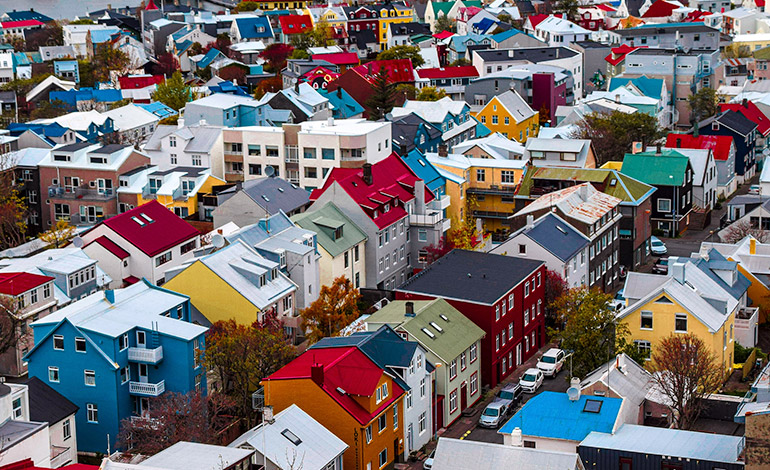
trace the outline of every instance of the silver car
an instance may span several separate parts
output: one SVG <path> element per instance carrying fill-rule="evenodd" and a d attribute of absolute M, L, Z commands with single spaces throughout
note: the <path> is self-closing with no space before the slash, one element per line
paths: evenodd
<path fill-rule="evenodd" d="M 489 404 L 482 413 L 479 419 L 479 426 L 487 428 L 496 428 L 500 426 L 507 415 L 509 408 L 509 404 L 501 400 L 496 400 Z"/>

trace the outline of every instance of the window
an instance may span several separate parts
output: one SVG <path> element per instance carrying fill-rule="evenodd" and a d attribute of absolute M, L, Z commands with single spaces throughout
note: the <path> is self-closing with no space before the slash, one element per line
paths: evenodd
<path fill-rule="evenodd" d="M 202 159 L 201 155 L 192 155 L 192 166 L 202 166 Z"/>
<path fill-rule="evenodd" d="M 386 414 L 384 413 L 378 417 L 378 433 L 382 433 L 384 431 L 387 426 Z"/>
<path fill-rule="evenodd" d="M 180 250 L 181 254 L 185 254 L 195 249 L 196 247 L 196 240 L 191 240 L 180 247 Z"/>
<path fill-rule="evenodd" d="M 653 329 L 653 313 L 650 311 L 642 311 L 641 314 L 641 323 L 640 327 L 643 329 Z"/>
<path fill-rule="evenodd" d="M 53 346 L 54 350 L 64 350 L 64 339 L 62 335 L 54 335 L 53 338 Z"/>
<path fill-rule="evenodd" d="M 658 212 L 671 212 L 671 201 L 670 199 L 660 198 L 657 202 L 657 208 Z"/>
<path fill-rule="evenodd" d="M 22 415 L 22 399 L 20 398 L 16 398 L 18 399 L 13 400 L 12 405 L 13 418 L 16 419 L 20 418 Z"/>
<path fill-rule="evenodd" d="M 95 386 L 95 371 L 91 370 L 85 370 L 84 373 L 84 381 L 86 386 Z"/>
<path fill-rule="evenodd" d="M 500 334 L 496 335 L 495 349 L 497 352 L 500 348 Z"/>
<path fill-rule="evenodd" d="M 528 280 L 525 284 L 524 292 L 524 296 L 527 297 L 529 295 L 530 291 L 530 285 Z"/>
<path fill-rule="evenodd" d="M 450 380 L 453 380 L 457 375 L 457 359 L 453 359 L 450 364 L 449 374 L 450 376 Z"/>
<path fill-rule="evenodd" d="M 426 391 L 426 379 L 423 377 L 420 382 L 420 397 L 423 398 L 425 397 Z"/>
<path fill-rule="evenodd" d="M 176 137 L 169 137 L 169 146 L 172 147 L 176 147 L 177 142 L 176 141 Z"/>
<path fill-rule="evenodd" d="M 500 305 L 496 305 L 495 308 L 495 313 L 496 321 L 500 320 Z"/>
<path fill-rule="evenodd" d="M 471 396 L 475 395 L 478 391 L 478 372 L 475 372 L 471 375 L 470 380 L 470 394 Z"/>
<path fill-rule="evenodd" d="M 172 255 L 171 250 L 167 252 L 162 254 L 155 258 L 155 266 L 158 267 L 172 260 Z"/>
<path fill-rule="evenodd" d="M 49 382 L 58 383 L 59 381 L 59 368 L 57 367 L 49 366 L 48 369 L 48 376 Z"/>
<path fill-rule="evenodd" d="M 511 322 L 508 326 L 508 333 L 509 339 L 513 339 L 513 322 Z"/>
<path fill-rule="evenodd" d="M 492 118 L 492 124 L 498 124 L 498 117 L 497 115 L 493 115 Z"/>
<path fill-rule="evenodd" d="M 687 332 L 687 313 L 677 313 L 675 317 L 675 332 Z"/>
<path fill-rule="evenodd" d="M 477 359 L 477 343 L 473 343 L 469 349 L 470 363 L 474 363 Z"/>
<path fill-rule="evenodd" d="M 412 398 L 412 391 L 410 390 L 411 391 L 407 391 L 406 398 L 406 407 L 407 409 L 411 409 L 413 405 Z"/>
<path fill-rule="evenodd" d="M 454 389 L 450 394 L 449 402 L 450 404 L 450 414 L 455 412 L 456 411 L 458 406 L 457 403 L 457 389 Z"/>
<path fill-rule="evenodd" d="M 367 444 L 371 442 L 372 440 L 372 426 L 370 425 L 366 428 L 365 432 L 366 436 L 366 442 Z"/>
<path fill-rule="evenodd" d="M 75 340 L 75 348 L 76 352 L 86 352 L 86 342 L 85 338 L 80 337 L 76 337 Z"/>
<path fill-rule="evenodd" d="M 484 182 L 485 180 L 485 170 L 483 169 L 477 169 L 476 172 L 476 178 L 478 182 Z"/>
<path fill-rule="evenodd" d="M 393 409 L 393 428 L 395 431 L 398 427 L 398 407 L 396 404 Z"/>
<path fill-rule="evenodd" d="M 120 372 L 121 382 L 121 384 L 124 384 L 130 380 L 130 370 L 129 366 L 125 366 L 127 367 L 122 368 Z"/>
<path fill-rule="evenodd" d="M 541 273 L 538 273 L 536 279 L 537 277 L 537 287 L 540 287 L 541 283 Z"/>
<path fill-rule="evenodd" d="M 71 423 L 69 419 L 68 419 L 66 420 L 65 420 L 62 427 L 63 433 L 63 440 L 68 440 L 71 436 Z"/>
<path fill-rule="evenodd" d="M 514 184 L 515 182 L 515 172 L 511 170 L 502 170 L 501 173 L 501 183 L 508 184 Z"/>
<path fill-rule="evenodd" d="M 384 448 L 379 454 L 379 466 L 380 468 L 384 467 L 387 463 L 387 448 Z"/>
<path fill-rule="evenodd" d="M 88 403 L 87 406 L 87 421 L 90 423 L 98 423 L 98 409 L 97 405 L 92 403 Z"/>
<path fill-rule="evenodd" d="M 418 430 L 421 435 L 427 428 L 426 423 L 426 412 L 424 412 L 420 414 L 418 424 Z"/>
<path fill-rule="evenodd" d="M 467 364 L 466 355 L 465 351 L 463 351 L 460 356 L 460 365 L 461 371 L 463 371 L 467 368 Z"/>
<path fill-rule="evenodd" d="M 651 356 L 651 344 L 649 341 L 639 340 L 635 340 L 634 343 L 636 344 L 638 351 L 642 354 L 645 359 L 649 360 Z"/>
<path fill-rule="evenodd" d="M 419 229 L 418 232 L 418 241 L 423 242 L 427 242 L 427 229 Z"/>

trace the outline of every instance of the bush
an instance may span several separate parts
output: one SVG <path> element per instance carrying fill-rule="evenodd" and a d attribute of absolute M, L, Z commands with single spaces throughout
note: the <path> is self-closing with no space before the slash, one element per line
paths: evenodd
<path fill-rule="evenodd" d="M 754 348 L 747 348 L 742 346 L 739 342 L 735 341 L 734 348 L 734 363 L 741 364 L 745 363 L 748 358 L 752 352 Z"/>

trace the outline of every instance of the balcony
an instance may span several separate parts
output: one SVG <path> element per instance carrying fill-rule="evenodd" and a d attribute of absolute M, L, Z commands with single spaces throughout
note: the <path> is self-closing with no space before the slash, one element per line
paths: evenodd
<path fill-rule="evenodd" d="M 73 453 L 71 447 L 67 447 L 54 445 L 52 445 L 50 450 L 51 454 L 50 468 L 58 468 L 65 465 L 69 463 L 73 460 Z"/>
<path fill-rule="evenodd" d="M 431 202 L 432 206 L 434 203 L 438 206 L 437 207 L 433 207 L 431 208 L 436 208 L 438 210 L 443 210 L 449 207 L 451 202 L 450 200 L 450 196 L 449 195 L 445 195 L 436 201 Z"/>
<path fill-rule="evenodd" d="M 110 200 L 116 197 L 116 193 L 114 189 L 110 188 L 96 189 L 92 189 L 86 186 L 74 187 L 50 186 L 48 188 L 48 194 L 49 198 L 64 199 L 71 199 L 88 200 L 103 201 Z"/>
<path fill-rule="evenodd" d="M 491 185 L 484 187 L 470 187 L 465 191 L 469 194 L 497 195 L 515 196 L 516 186 L 515 184 L 499 186 L 501 185 Z"/>
<path fill-rule="evenodd" d="M 442 223 L 442 232 L 446 232 L 450 230 L 451 228 L 451 219 L 447 219 L 449 218 L 445 219 L 444 219 Z"/>
<path fill-rule="evenodd" d="M 150 364 L 156 364 L 163 360 L 163 346 L 159 346 L 152 349 L 146 348 L 130 347 L 128 351 L 128 360 L 134 362 L 138 362 Z"/>
<path fill-rule="evenodd" d="M 473 216 L 479 218 L 502 219 L 507 219 L 514 213 L 510 212 L 503 212 L 489 211 L 473 210 Z"/>
<path fill-rule="evenodd" d="M 299 150 L 298 146 L 290 145 L 285 145 L 285 163 L 299 163 Z"/>
<path fill-rule="evenodd" d="M 160 395 L 165 392 L 165 381 L 161 380 L 160 382 L 156 383 L 151 383 L 137 382 L 133 381 L 129 382 L 129 393 L 133 395 L 148 397 L 156 397 Z"/>
<path fill-rule="evenodd" d="M 80 214 L 74 214 L 67 219 L 64 217 L 57 217 L 56 220 L 68 220 L 71 225 L 80 226 L 94 225 L 95 224 L 114 216 L 116 214 L 100 215 L 89 215 L 83 216 Z"/>
<path fill-rule="evenodd" d="M 439 223 L 440 223 L 443 218 L 443 214 L 440 212 L 430 212 L 426 214 L 409 214 L 409 221 L 410 225 L 421 226 L 434 226 Z"/>

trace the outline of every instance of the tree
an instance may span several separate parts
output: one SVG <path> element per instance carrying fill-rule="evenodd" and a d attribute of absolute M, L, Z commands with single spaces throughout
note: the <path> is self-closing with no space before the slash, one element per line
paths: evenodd
<path fill-rule="evenodd" d="M 425 62 L 420 52 L 421 50 L 418 46 L 398 45 L 381 52 L 377 57 L 378 60 L 410 59 L 414 68 L 422 66 Z"/>
<path fill-rule="evenodd" d="M 95 23 L 94 21 L 89 18 L 79 18 L 75 20 L 68 23 L 71 25 L 94 25 Z"/>
<path fill-rule="evenodd" d="M 293 34 L 290 40 L 291 44 L 295 49 L 306 50 L 312 47 L 325 47 L 330 45 L 334 42 L 331 28 L 327 21 L 322 20 L 315 24 L 311 30 L 298 34 Z"/>
<path fill-rule="evenodd" d="M 554 12 L 563 14 L 568 20 L 573 20 L 579 17 L 578 6 L 579 8 L 580 4 L 577 0 L 558 0 L 555 5 Z"/>
<path fill-rule="evenodd" d="M 505 23 L 512 24 L 513 19 L 509 14 L 505 13 L 500 13 L 497 17 L 498 20 Z"/>
<path fill-rule="evenodd" d="M 438 33 L 445 31 L 455 33 L 457 29 L 456 28 L 456 24 L 455 20 L 451 19 L 445 15 L 441 14 L 438 17 L 435 22 L 435 26 L 434 31 Z"/>
<path fill-rule="evenodd" d="M 204 54 L 208 52 L 213 48 L 216 49 L 226 56 L 235 60 L 240 60 L 240 53 L 231 49 L 232 42 L 229 34 L 225 33 L 221 33 L 217 35 L 217 36 L 215 41 L 208 44 L 203 48 L 202 53 Z"/>
<path fill-rule="evenodd" d="M 474 250 L 478 242 L 479 235 L 473 213 L 478 206 L 478 202 L 474 196 L 466 196 L 466 206 L 464 211 L 464 215 L 461 219 L 457 220 L 453 218 L 450 231 L 448 233 L 448 242 L 452 248 L 468 250 Z"/>
<path fill-rule="evenodd" d="M 385 67 L 381 67 L 375 77 L 370 98 L 366 103 L 370 110 L 369 115 L 369 120 L 377 121 L 384 118 L 385 115 L 391 112 L 394 106 L 395 98 L 395 88 L 389 79 L 388 71 Z"/>
<path fill-rule="evenodd" d="M 406 99 L 411 100 L 415 100 L 417 96 L 418 92 L 417 88 L 411 84 L 403 83 L 395 86 L 395 96 L 402 96 Z"/>
<path fill-rule="evenodd" d="M 547 106 L 545 102 L 544 101 L 539 111 L 539 125 L 542 126 L 550 122 L 550 111 Z"/>
<path fill-rule="evenodd" d="M 568 284 L 560 273 L 547 268 L 545 278 L 545 296 L 544 303 L 546 328 L 557 328 L 557 322 L 556 301 L 568 292 Z"/>
<path fill-rule="evenodd" d="M 239 3 L 233 10 L 237 13 L 248 12 L 257 10 L 259 7 L 259 3 L 255 1 L 244 0 Z"/>
<path fill-rule="evenodd" d="M 344 328 L 360 316 L 358 305 L 361 296 L 359 291 L 348 278 L 341 276 L 334 280 L 331 286 L 322 286 L 318 299 L 300 313 L 303 329 L 311 331 L 307 336 L 309 342 L 314 343 L 325 337 L 335 336 Z"/>
<path fill-rule="evenodd" d="M 286 65 L 288 57 L 293 53 L 294 47 L 290 45 L 281 43 L 273 43 L 260 53 L 259 57 L 263 59 L 267 62 L 265 70 L 269 72 L 276 73 L 280 72 Z"/>
<path fill-rule="evenodd" d="M 449 64 L 450 67 L 461 66 L 465 66 L 472 65 L 470 61 L 463 57 L 462 57 Z"/>
<path fill-rule="evenodd" d="M 585 287 L 570 289 L 552 304 L 556 314 L 556 323 L 565 326 L 560 332 L 550 328 L 549 334 L 561 336 L 561 348 L 572 351 L 573 376 L 583 377 L 621 352 L 624 352 L 633 358 L 639 358 L 639 352 L 633 344 L 628 342 L 630 335 L 629 327 L 623 323 L 616 323 L 614 309 L 610 306 L 611 295 L 603 293 L 597 289 L 590 290 Z"/>
<path fill-rule="evenodd" d="M 720 237 L 725 243 L 734 244 L 742 240 L 747 236 L 751 236 L 761 243 L 767 242 L 768 236 L 768 232 L 752 225 L 749 220 L 739 220 L 728 226 Z"/>
<path fill-rule="evenodd" d="M 295 48 L 292 52 L 290 59 L 310 59 L 310 57 L 309 53 L 305 50 L 301 49 L 297 49 Z"/>
<path fill-rule="evenodd" d="M 80 87 L 94 87 L 96 82 L 95 78 L 94 67 L 94 63 L 90 60 L 78 60 L 78 68 L 80 81 L 79 84 Z"/>
<path fill-rule="evenodd" d="M 154 100 L 159 101 L 177 111 L 184 107 L 187 102 L 191 101 L 193 97 L 191 89 L 184 81 L 181 72 L 177 71 L 163 82 L 158 84 L 155 91 L 152 96 Z"/>
<path fill-rule="evenodd" d="M 752 56 L 750 48 L 746 45 L 736 43 L 732 43 L 724 48 L 722 55 L 722 59 L 733 58 L 747 58 Z"/>
<path fill-rule="evenodd" d="M 8 296 L 0 295 L 0 355 L 17 346 L 17 342 L 21 339 L 21 331 L 20 326 L 22 322 L 22 309 L 21 305 L 15 298 Z"/>
<path fill-rule="evenodd" d="M 281 76 L 275 76 L 263 80 L 259 82 L 254 92 L 254 97 L 257 99 L 261 99 L 267 92 L 275 93 L 279 91 L 283 88 L 283 84 Z"/>
<path fill-rule="evenodd" d="M 67 108 L 68 104 L 60 100 L 54 100 L 52 101 L 39 101 L 37 105 L 32 111 L 30 116 L 34 119 L 48 119 L 57 117 L 68 113 Z"/>
<path fill-rule="evenodd" d="M 242 85 L 246 83 L 246 77 L 248 73 L 248 68 L 244 66 L 237 63 L 233 63 L 229 65 L 222 68 L 218 70 L 218 75 L 221 79 L 233 82 Z"/>
<path fill-rule="evenodd" d="M 614 111 L 610 113 L 601 113 L 595 112 L 587 115 L 578 123 L 575 131 L 571 134 L 571 138 L 591 140 L 594 147 L 596 158 L 596 166 L 598 167 L 609 161 L 622 161 L 625 153 L 630 151 L 633 142 L 642 142 L 643 148 L 656 142 L 663 136 L 658 124 L 657 117 L 640 112 L 629 114 L 618 111 Z"/>
<path fill-rule="evenodd" d="M 97 45 L 96 53 L 93 58 L 94 78 L 96 82 L 110 82 L 110 71 L 116 71 L 121 75 L 129 71 L 131 62 L 128 56 L 122 50 L 113 48 L 109 43 Z"/>
<path fill-rule="evenodd" d="M 296 351 L 287 341 L 274 309 L 263 313 L 263 322 L 255 322 L 250 325 L 237 324 L 235 320 L 219 321 L 212 325 L 207 333 L 204 360 L 207 366 L 218 379 L 219 390 L 233 398 L 239 416 L 247 421 L 250 426 L 253 421 L 251 395 L 259 386 L 260 381 L 279 369 L 296 357 Z"/>
<path fill-rule="evenodd" d="M 63 45 L 63 31 L 61 23 L 58 21 L 51 21 L 44 28 L 33 30 L 28 30 L 25 32 L 24 51 L 38 51 L 40 46 L 52 46 Z"/>
<path fill-rule="evenodd" d="M 719 110 L 719 99 L 717 95 L 716 90 L 710 87 L 705 87 L 688 97 L 688 103 L 692 113 L 691 121 L 697 123 L 704 119 L 708 118 L 717 114 Z"/>
<path fill-rule="evenodd" d="M 416 101 L 437 101 L 447 96 L 445 90 L 435 87 L 429 86 L 421 88 L 416 97 Z"/>
<path fill-rule="evenodd" d="M 19 186 L 15 184 L 15 175 L 12 169 L 17 163 L 14 159 L 13 154 L 0 155 L 0 165 L 5 171 L 0 172 L 0 250 L 15 247 L 25 242 L 27 227 L 26 218 L 27 209 L 26 200 L 19 191 Z"/>
<path fill-rule="evenodd" d="M 164 75 L 164 76 L 168 77 L 172 75 L 176 72 L 180 70 L 179 60 L 172 54 L 167 52 L 160 55 L 158 59 L 157 63 L 155 67 L 155 73 Z"/>
<path fill-rule="evenodd" d="M 189 55 L 192 56 L 198 55 L 203 53 L 203 47 L 199 42 L 195 42 L 190 46 L 189 51 Z"/>
<path fill-rule="evenodd" d="M 76 229 L 67 222 L 69 221 L 61 220 L 57 220 L 56 224 L 48 231 L 40 235 L 40 239 L 47 243 L 49 248 L 63 248 L 69 241 L 69 240 L 75 236 Z"/>
<path fill-rule="evenodd" d="M 453 249 L 452 245 L 448 238 L 446 240 L 442 238 L 437 244 L 432 244 L 425 246 L 426 257 L 425 258 L 426 266 L 428 266 L 445 255 L 446 254 Z"/>
<path fill-rule="evenodd" d="M 706 343 L 693 333 L 685 334 L 672 334 L 660 341 L 653 351 L 651 364 L 649 369 L 653 376 L 653 380 L 658 389 L 670 400 L 673 411 L 674 426 L 679 429 L 689 429 L 698 417 L 703 407 L 703 398 L 719 389 L 723 381 L 723 369 Z"/>
<path fill-rule="evenodd" d="M 235 406 L 232 400 L 225 395 L 217 393 L 211 393 L 206 396 L 197 391 L 192 391 L 185 394 L 170 391 L 150 400 L 150 408 L 148 414 L 141 419 L 127 418 L 121 421 L 117 441 L 118 447 L 140 454 L 153 455 L 180 441 L 188 441 L 206 444 L 221 444 L 217 438 L 217 433 L 233 420 L 227 413 Z"/>

